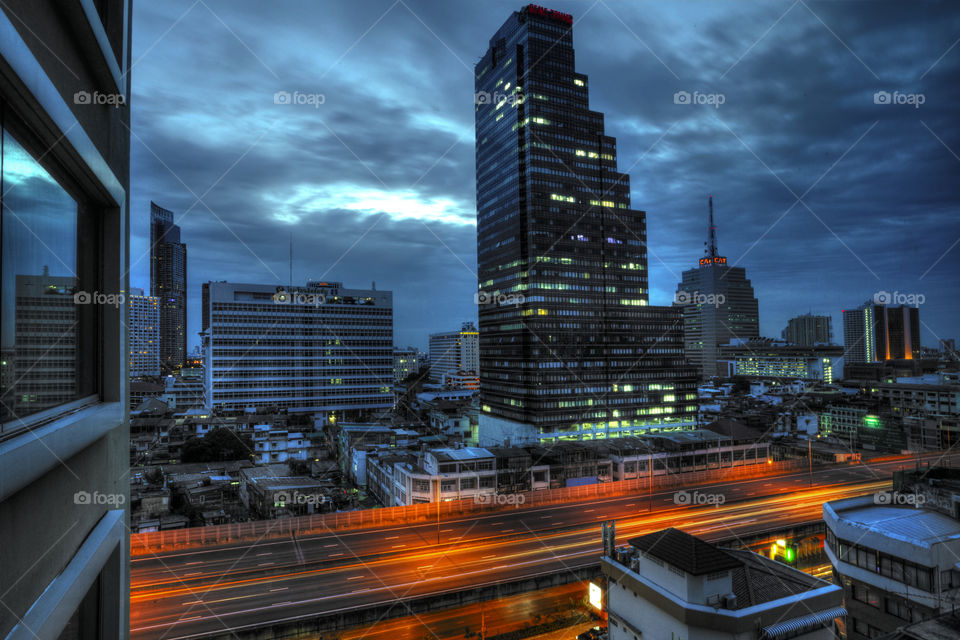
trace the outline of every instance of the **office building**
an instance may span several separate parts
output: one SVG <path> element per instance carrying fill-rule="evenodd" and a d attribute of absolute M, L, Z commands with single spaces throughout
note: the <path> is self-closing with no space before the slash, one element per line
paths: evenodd
<path fill-rule="evenodd" d="M 758 303 L 744 267 L 727 266 L 727 258 L 718 254 L 716 228 L 713 217 L 712 197 L 709 198 L 708 242 L 705 256 L 699 260 L 699 267 L 682 272 L 682 282 L 678 286 L 674 304 L 683 309 L 685 352 L 688 361 L 696 367 L 704 380 L 721 374 L 718 364 L 721 346 L 737 340 L 751 340 L 759 337 Z"/>
<path fill-rule="evenodd" d="M 130 338 L 130 376 L 157 376 L 161 374 L 159 339 L 160 333 L 159 316 L 160 318 L 159 298 L 145 295 L 142 288 L 131 288 L 128 298 L 129 312 L 128 326 Z"/>
<path fill-rule="evenodd" d="M 430 378 L 432 382 L 440 384 L 446 383 L 448 377 L 461 372 L 477 374 L 479 369 L 479 334 L 473 323 L 468 322 L 463 324 L 459 331 L 437 333 L 429 335 Z"/>
<path fill-rule="evenodd" d="M 419 350 L 413 347 L 402 348 L 394 347 L 393 351 L 394 363 L 394 378 L 395 382 L 401 382 L 411 375 L 418 372 L 421 365 L 419 353 Z"/>
<path fill-rule="evenodd" d="M 303 287 L 286 289 L 271 285 L 204 282 L 202 293 L 202 337 L 204 348 L 204 381 L 207 406 L 234 412 L 257 407 L 272 407 L 293 412 L 319 413 L 329 421 L 364 417 L 368 413 L 390 409 L 393 405 L 393 308 L 391 291 L 344 288 L 341 282 L 309 282 Z"/>
<path fill-rule="evenodd" d="M 631 208 L 629 176 L 617 170 L 616 139 L 604 133 L 603 115 L 589 108 L 589 78 L 575 69 L 571 15 L 530 5 L 516 12 L 497 30 L 475 69 L 477 191 L 481 415 L 480 439 L 495 444 L 590 439 L 654 429 L 692 427 L 695 423 L 695 403 L 687 395 L 684 367 L 672 369 L 683 358 L 660 339 L 665 325 L 663 313 L 648 306 L 645 212 Z"/>
<path fill-rule="evenodd" d="M 856 309 L 843 310 L 845 362 L 851 364 L 881 362 L 887 360 L 908 360 L 919 359 L 921 350 L 920 339 L 919 311 L 917 307 L 903 306 L 893 307 L 877 304 L 872 301 L 868 301 Z"/>
<path fill-rule="evenodd" d="M 631 539 L 628 546 L 619 547 L 602 558 L 601 565 L 608 587 L 605 602 L 610 640 L 633 640 L 647 638 L 671 638 L 687 640 L 784 640 L 792 637 L 807 640 L 833 640 L 845 614 L 840 587 L 748 550 L 721 549 L 682 531 L 671 528 Z"/>
<path fill-rule="evenodd" d="M 180 236 L 180 227 L 174 223 L 174 213 L 151 202 L 150 231 L 151 235 L 150 294 L 160 300 L 160 360 L 165 371 L 172 372 L 182 367 L 187 354 L 186 342 L 187 320 L 187 249 Z"/>
<path fill-rule="evenodd" d="M 960 491 L 956 470 L 925 470 L 921 473 L 932 478 L 934 482 L 895 485 L 896 490 L 824 503 L 823 515 L 827 530 L 824 549 L 833 568 L 836 581 L 842 585 L 849 615 L 846 637 L 850 640 L 874 638 L 912 623 L 933 618 L 956 609 L 960 596 L 960 571 L 957 567 L 957 558 L 960 553 L 960 523 L 954 510 Z"/>
<path fill-rule="evenodd" d="M 738 341 L 734 344 L 720 346 L 718 371 L 722 377 L 734 377 L 767 378 L 785 380 L 816 380 L 829 384 L 843 375 L 843 348 L 839 346 L 823 345 L 800 346 L 763 338 L 746 341 Z"/>
<path fill-rule="evenodd" d="M 783 339 L 789 343 L 798 346 L 832 345 L 832 320 L 830 316 L 805 314 L 790 319 L 782 334 Z"/>
<path fill-rule="evenodd" d="M 127 638 L 129 634 L 128 467 L 130 439 L 126 416 L 128 349 L 125 300 L 129 265 L 130 55 L 131 1 L 55 2 L 47 0 L 8 0 L 0 4 L 0 236 L 0 349 L 3 364 L 0 438 L 0 638 Z"/>

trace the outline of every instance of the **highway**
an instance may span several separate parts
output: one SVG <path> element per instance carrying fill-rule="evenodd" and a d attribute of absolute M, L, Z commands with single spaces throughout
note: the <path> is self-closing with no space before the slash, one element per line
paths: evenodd
<path fill-rule="evenodd" d="M 337 532 L 306 537 L 176 551 L 133 558 L 131 573 L 131 634 L 138 639 L 190 637 L 230 629 L 240 629 L 325 612 L 333 612 L 519 578 L 596 564 L 600 548 L 598 522 L 617 518 L 618 541 L 674 525 L 708 540 L 719 540 L 821 520 L 822 502 L 887 489 L 892 471 L 911 462 L 895 461 L 817 471 L 813 488 L 806 472 L 685 489 L 711 498 L 712 504 L 677 506 L 673 491 L 613 498 L 592 502 L 525 509 L 515 508 L 476 517 L 386 529 Z M 397 614 L 406 613 L 402 604 L 397 604 Z"/>

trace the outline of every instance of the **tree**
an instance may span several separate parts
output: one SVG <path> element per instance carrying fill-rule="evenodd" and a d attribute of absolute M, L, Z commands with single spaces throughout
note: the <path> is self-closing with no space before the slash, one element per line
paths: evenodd
<path fill-rule="evenodd" d="M 240 460 L 249 459 L 254 450 L 252 439 L 247 435 L 239 435 L 227 428 L 217 427 L 209 432 L 203 437 L 191 437 L 183 445 L 181 451 L 181 461 L 185 463 L 192 462 L 210 462 L 226 460 Z"/>
<path fill-rule="evenodd" d="M 143 477 L 146 482 L 151 485 L 161 485 L 164 480 L 164 475 L 162 470 L 157 466 L 146 471 Z"/>

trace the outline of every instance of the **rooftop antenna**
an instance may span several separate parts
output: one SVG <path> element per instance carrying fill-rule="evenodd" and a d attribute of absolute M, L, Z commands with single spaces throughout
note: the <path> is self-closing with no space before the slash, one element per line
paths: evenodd
<path fill-rule="evenodd" d="M 289 278 L 290 288 L 293 289 L 293 278 L 292 274 L 293 270 L 293 240 L 292 229 L 290 233 L 289 246 Z"/>
<path fill-rule="evenodd" d="M 709 218 L 708 241 L 707 257 L 708 257 L 712 260 L 717 257 L 717 250 L 716 227 L 714 223 L 712 199 L 712 195 L 710 195 L 708 200 L 709 204 Z"/>

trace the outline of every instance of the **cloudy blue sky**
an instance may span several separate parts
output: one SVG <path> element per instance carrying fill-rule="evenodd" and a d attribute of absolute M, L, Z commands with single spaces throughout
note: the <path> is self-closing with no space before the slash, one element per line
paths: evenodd
<path fill-rule="evenodd" d="M 879 291 L 922 294 L 923 344 L 935 346 L 937 337 L 960 337 L 960 43 L 960 14 L 950 2 L 842 2 L 652 1 L 556 1 L 548 6 L 573 14 L 577 68 L 590 76 L 591 108 L 605 113 L 607 133 L 618 137 L 619 167 L 632 175 L 632 204 L 647 211 L 652 304 L 669 304 L 683 269 L 694 267 L 704 248 L 707 194 L 714 195 L 721 253 L 746 268 L 760 301 L 761 332 L 777 337 L 789 317 L 809 311 L 832 314 L 840 341 L 840 310 L 861 303 Z M 330 1 L 174 0 L 134 4 L 131 285 L 148 287 L 147 226 L 150 199 L 175 212 L 189 250 L 190 347 L 198 343 L 200 285 L 209 279 L 278 284 L 288 282 L 288 246 L 293 237 L 295 282 L 319 278 L 394 290 L 396 344 L 426 346 L 426 335 L 476 318 L 473 66 L 494 32 L 521 3 L 395 0 Z M 676 104 L 675 93 L 722 95 L 723 105 Z M 303 104 L 274 104 L 277 91 L 300 92 Z"/>

